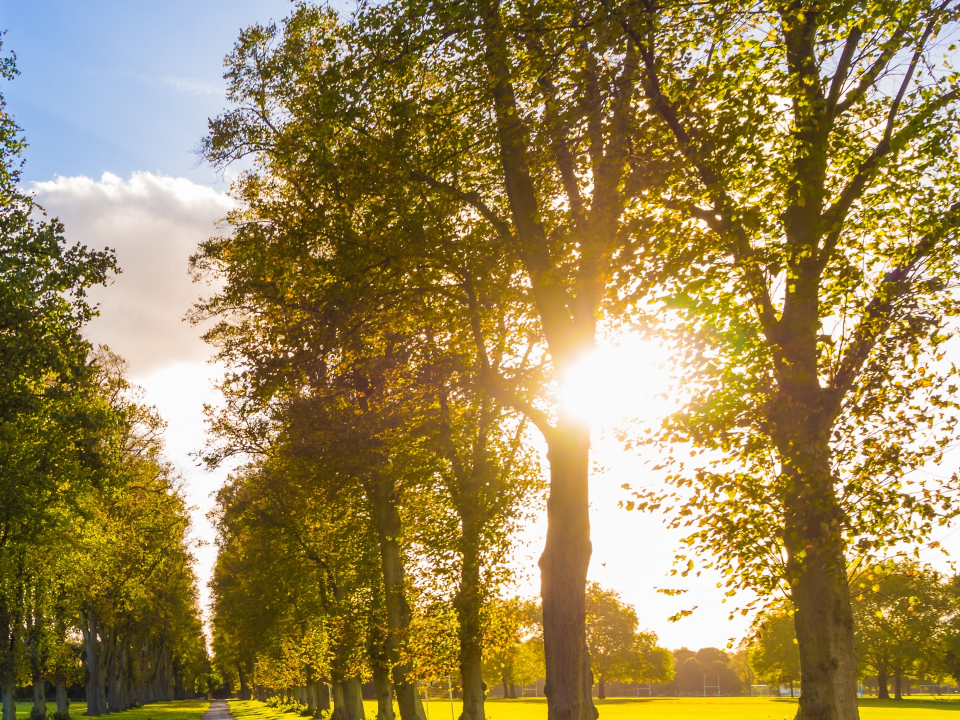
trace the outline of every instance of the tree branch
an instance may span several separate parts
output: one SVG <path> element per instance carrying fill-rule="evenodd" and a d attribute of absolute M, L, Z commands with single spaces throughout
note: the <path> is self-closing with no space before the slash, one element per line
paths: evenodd
<path fill-rule="evenodd" d="M 483 336 L 482 321 L 479 304 L 473 285 L 472 276 L 465 272 L 461 286 L 467 297 L 473 338 L 477 350 L 481 368 L 480 380 L 482 385 L 492 397 L 502 404 L 510 406 L 524 415 L 539 429 L 549 444 L 553 438 L 555 431 L 546 414 L 534 406 L 515 392 L 501 385 L 502 376 L 491 367 Z"/>
<path fill-rule="evenodd" d="M 838 198 L 821 216 L 820 221 L 821 227 L 827 230 L 823 245 L 818 254 L 817 268 L 819 273 L 826 266 L 839 240 L 847 214 L 853 203 L 862 196 L 874 175 L 889 158 L 896 155 L 919 131 L 924 123 L 936 112 L 960 97 L 960 92 L 956 89 L 938 98 L 923 111 L 914 116 L 906 126 L 893 136 L 888 136 L 889 122 L 883 137 L 865 161 L 859 166 L 858 171 L 843 190 Z"/>
<path fill-rule="evenodd" d="M 922 261 L 930 255 L 940 241 L 960 225 L 960 205 L 953 205 L 940 225 L 925 236 L 915 247 L 909 259 L 887 273 L 880 283 L 873 297 L 866 306 L 846 352 L 825 394 L 832 412 L 838 411 L 843 398 L 853 385 L 876 345 L 895 319 L 895 301 L 907 294 L 913 285 L 913 274 Z"/>

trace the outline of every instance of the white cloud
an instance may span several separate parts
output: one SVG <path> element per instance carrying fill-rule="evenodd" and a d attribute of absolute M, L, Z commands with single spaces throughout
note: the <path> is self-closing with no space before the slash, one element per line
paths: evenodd
<path fill-rule="evenodd" d="M 233 203 L 226 194 L 184 179 L 137 172 L 128 181 L 106 172 L 98 182 L 88 177 L 59 177 L 51 181 L 36 183 L 31 187 L 41 205 L 64 222 L 68 239 L 96 248 L 115 247 L 121 271 L 109 287 L 95 289 L 91 297 L 100 304 L 101 315 L 90 324 L 89 335 L 94 342 L 105 343 L 129 361 L 132 377 L 143 377 L 175 363 L 202 362 L 210 356 L 210 348 L 200 340 L 200 331 L 181 319 L 207 287 L 192 282 L 188 274 L 188 259 L 198 244 L 216 232 L 215 222 L 226 214 Z"/>
<path fill-rule="evenodd" d="M 41 206 L 64 222 L 67 239 L 95 248 L 114 247 L 122 272 L 108 287 L 95 289 L 91 294 L 102 312 L 87 329 L 91 341 L 106 344 L 129 361 L 130 377 L 145 389 L 145 401 L 156 406 L 169 425 L 165 434 L 166 452 L 185 478 L 187 499 L 192 507 L 193 537 L 206 544 L 196 551 L 202 603 L 206 605 L 210 597 L 207 585 L 215 558 L 214 532 L 205 515 L 213 506 L 212 494 L 222 485 L 226 469 L 210 474 L 199 468 L 190 454 L 204 447 L 203 403 L 219 400 L 213 386 L 222 375 L 222 367 L 206 363 L 212 351 L 200 338 L 201 330 L 181 320 L 198 297 L 211 289 L 192 282 L 188 274 L 188 258 L 200 243 L 216 232 L 215 224 L 233 205 L 225 194 L 185 179 L 138 172 L 126 180 L 106 172 L 99 181 L 84 177 L 61 177 L 31 186 Z"/>

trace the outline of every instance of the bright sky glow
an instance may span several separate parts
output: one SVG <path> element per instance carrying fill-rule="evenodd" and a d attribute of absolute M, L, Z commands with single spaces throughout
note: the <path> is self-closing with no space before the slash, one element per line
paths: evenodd
<path fill-rule="evenodd" d="M 669 386 L 669 358 L 665 351 L 654 343 L 643 339 L 637 334 L 628 333 L 620 336 L 615 343 L 603 345 L 570 369 L 561 383 L 560 395 L 565 410 L 588 421 L 595 429 L 610 430 L 627 419 L 652 420 L 666 412 L 667 402 L 662 396 Z"/>

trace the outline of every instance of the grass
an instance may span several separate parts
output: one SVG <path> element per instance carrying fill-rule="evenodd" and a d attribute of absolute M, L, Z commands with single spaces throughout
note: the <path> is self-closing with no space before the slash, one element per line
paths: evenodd
<path fill-rule="evenodd" d="M 796 701 L 788 698 L 613 698 L 597 702 L 601 720 L 699 720 L 706 718 L 713 720 L 792 720 L 796 712 Z M 865 698 L 860 701 L 860 720 L 960 720 L 960 699 L 912 699 L 896 702 Z M 523 698 L 510 700 L 488 699 L 486 703 L 486 720 L 547 720 L 546 701 L 542 698 Z M 235 720 L 296 720 L 296 715 L 282 713 L 259 702 L 230 700 L 230 710 Z M 428 709 L 430 720 L 458 720 L 461 710 L 461 701 L 454 700 L 452 714 L 449 700 L 431 700 Z M 376 701 L 364 701 L 366 718 L 372 720 L 376 717 Z"/>
<path fill-rule="evenodd" d="M 140 708 L 136 708 L 106 716 L 111 720 L 199 720 L 208 708 L 210 703 L 205 700 L 185 700 L 179 701 L 153 703 Z M 17 720 L 25 720 L 29 718 L 32 702 L 17 702 Z M 85 716 L 86 706 L 85 702 L 70 702 L 70 717 L 77 718 Z M 56 710 L 56 704 L 47 702 L 47 717 L 51 717 Z"/>

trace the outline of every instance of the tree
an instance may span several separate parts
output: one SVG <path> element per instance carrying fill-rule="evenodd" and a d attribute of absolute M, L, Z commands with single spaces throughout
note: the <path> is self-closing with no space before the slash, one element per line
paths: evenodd
<path fill-rule="evenodd" d="M 684 491 L 664 507 L 659 496 L 644 506 L 680 508 L 675 525 L 692 528 L 686 542 L 727 575 L 730 591 L 749 587 L 766 597 L 782 590 L 793 600 L 802 674 L 798 718 L 855 719 L 857 667 L 848 575 L 892 545 L 922 541 L 936 522 L 955 515 L 956 478 L 934 483 L 909 477 L 910 470 L 938 460 L 955 427 L 954 370 L 941 355 L 956 313 L 957 158 L 952 149 L 958 78 L 940 58 L 937 37 L 950 34 L 958 8 L 935 2 L 732 3 L 619 5 L 614 12 L 641 60 L 644 98 L 672 135 L 672 156 L 685 168 L 649 196 L 664 210 L 644 262 L 662 289 L 652 295 L 661 326 L 687 361 L 682 380 L 691 401 L 664 425 L 661 448 L 672 460 L 669 480 Z M 709 455 L 690 462 L 690 448 Z M 684 27 L 685 40 L 670 33 Z"/>
<path fill-rule="evenodd" d="M 605 699 L 605 683 L 609 680 L 618 680 L 626 674 L 634 650 L 635 638 L 638 622 L 635 610 L 621 601 L 618 592 L 603 589 L 598 583 L 589 583 L 587 587 L 586 605 L 587 641 L 591 659 L 593 675 L 598 685 L 598 699 Z"/>
<path fill-rule="evenodd" d="M 726 653 L 716 648 L 701 648 L 696 653 L 684 647 L 673 652 L 675 667 L 675 676 L 668 685 L 668 689 L 683 695 L 703 695 L 709 685 L 710 691 L 725 692 L 729 694 L 738 694 L 741 688 L 741 681 L 736 671 L 730 664 L 730 658 Z"/>
<path fill-rule="evenodd" d="M 606 699 L 605 683 L 609 681 L 620 682 L 669 682 L 673 676 L 673 664 L 669 652 L 656 646 L 657 636 L 650 632 L 637 632 L 638 621 L 635 608 L 624 603 L 616 591 L 606 590 L 595 582 L 587 585 L 587 637 L 593 668 L 593 674 L 597 681 L 599 699 Z"/>
<path fill-rule="evenodd" d="M 792 613 L 788 606 L 782 605 L 768 610 L 761 616 L 757 636 L 749 650 L 749 662 L 757 677 L 761 680 L 776 687 L 778 696 L 780 684 L 789 683 L 793 698 L 793 684 L 800 679 L 800 662 Z"/>
<path fill-rule="evenodd" d="M 951 584 L 937 572 L 916 562 L 900 561 L 876 566 L 856 583 L 858 595 L 854 598 L 854 614 L 857 625 L 857 645 L 861 658 L 878 676 L 878 697 L 889 699 L 887 684 L 891 672 L 894 680 L 895 699 L 902 700 L 902 677 L 924 674 L 938 674 L 949 623 L 956 615 L 958 608 L 955 592 Z"/>

